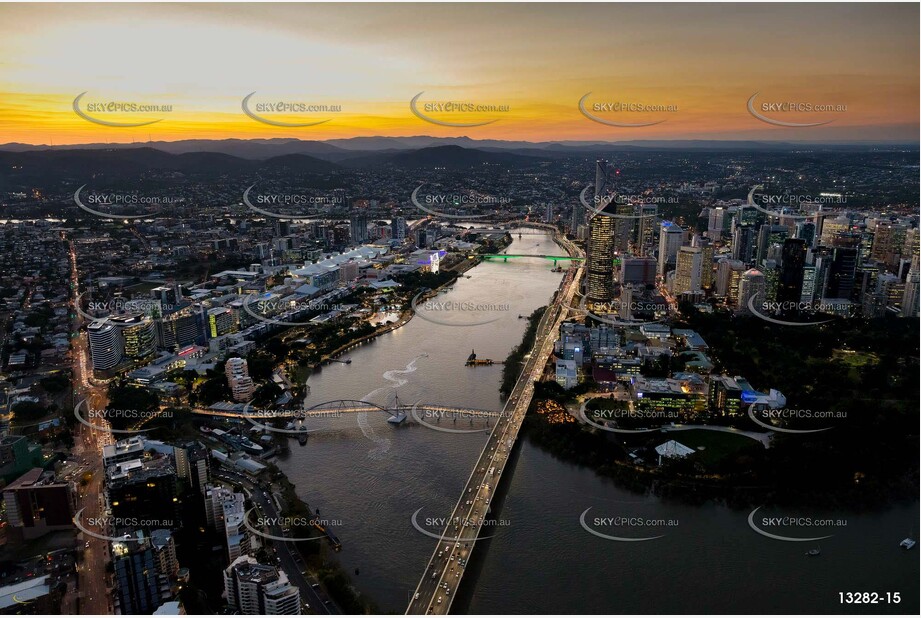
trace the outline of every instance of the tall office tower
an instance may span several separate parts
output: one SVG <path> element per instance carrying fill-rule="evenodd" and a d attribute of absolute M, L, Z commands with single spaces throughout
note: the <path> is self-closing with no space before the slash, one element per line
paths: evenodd
<path fill-rule="evenodd" d="M 350 238 L 353 245 L 361 244 L 367 242 L 368 238 L 368 225 L 369 221 L 367 215 L 363 213 L 353 213 L 350 217 Z"/>
<path fill-rule="evenodd" d="M 634 241 L 637 256 L 650 256 L 654 253 L 657 225 L 656 219 L 657 213 L 657 204 L 640 204 L 637 208 L 636 214 L 639 215 L 636 226 L 636 237 Z"/>
<path fill-rule="evenodd" d="M 235 401 L 249 401 L 252 397 L 255 391 L 255 385 L 248 373 L 248 365 L 245 359 L 235 357 L 227 360 L 225 366 L 225 373 Z"/>
<path fill-rule="evenodd" d="M 873 259 L 886 265 L 891 268 L 897 264 L 901 256 L 908 230 L 906 226 L 886 220 L 877 222 L 874 231 L 872 248 L 869 255 Z"/>
<path fill-rule="evenodd" d="M 283 237 L 291 235 L 291 225 L 290 221 L 286 220 L 277 219 L 274 226 L 275 228 L 275 235 L 278 237 Z"/>
<path fill-rule="evenodd" d="M 603 214 L 595 214 L 589 222 L 589 235 L 586 259 L 587 266 L 586 283 L 586 293 L 587 301 L 590 307 L 601 308 L 607 306 L 613 298 L 613 268 L 615 219 Z M 602 213 L 613 212 L 615 208 L 614 203 L 609 203 L 602 209 Z"/>
<path fill-rule="evenodd" d="M 405 217 L 394 217 L 391 222 L 391 238 L 402 242 L 406 237 L 406 232 L 407 226 Z"/>
<path fill-rule="evenodd" d="M 670 266 L 674 265 L 679 249 L 684 244 L 685 232 L 681 227 L 669 221 L 663 221 L 660 228 L 658 260 L 658 274 L 663 277 Z"/>
<path fill-rule="evenodd" d="M 156 323 L 150 318 L 141 314 L 132 314 L 134 315 L 116 316 L 109 319 L 121 331 L 121 338 L 124 343 L 124 358 L 134 360 L 143 360 L 155 354 L 157 343 Z"/>
<path fill-rule="evenodd" d="M 554 218 L 554 211 L 552 202 L 545 205 L 544 220 L 545 223 L 552 223 Z"/>
<path fill-rule="evenodd" d="M 850 219 L 843 215 L 831 220 L 827 217 L 822 217 L 822 227 L 821 231 L 820 244 L 827 246 L 831 246 L 832 242 L 836 235 L 842 232 L 846 232 L 850 229 L 851 225 Z"/>
<path fill-rule="evenodd" d="M 692 247 L 700 247 L 701 251 L 701 278 L 700 283 L 701 287 L 708 290 L 712 289 L 714 282 L 714 252 L 713 239 L 696 235 L 692 239 Z"/>
<path fill-rule="evenodd" d="M 862 281 L 860 299 L 864 317 L 872 318 L 885 316 L 890 310 L 900 306 L 904 293 L 905 286 L 895 274 L 882 272 L 858 271 L 858 276 Z"/>
<path fill-rule="evenodd" d="M 231 609 L 243 615 L 300 615 L 300 594 L 298 588 L 290 584 L 285 572 L 274 567 L 260 564 L 252 556 L 244 555 L 236 559 L 224 572 L 224 586 L 226 599 Z"/>
<path fill-rule="evenodd" d="M 828 287 L 826 297 L 831 298 L 852 299 L 857 288 L 856 273 L 860 265 L 860 244 L 861 238 L 859 233 L 847 232 L 837 234 L 832 240 L 832 248 L 835 255 L 829 272 Z"/>
<path fill-rule="evenodd" d="M 649 257 L 624 257 L 621 262 L 621 266 L 619 270 L 619 282 L 624 285 L 634 284 L 639 286 L 654 285 L 656 277 L 656 259 Z"/>
<path fill-rule="evenodd" d="M 825 298 L 851 300 L 855 286 L 858 252 L 857 247 L 835 247 L 832 261 L 829 268 L 825 294 Z"/>
<path fill-rule="evenodd" d="M 906 259 L 910 262 L 913 258 L 915 256 L 921 253 L 921 231 L 917 228 L 906 230 L 905 241 L 901 252 L 902 256 L 902 259 Z"/>
<path fill-rule="evenodd" d="M 720 206 L 709 209 L 707 236 L 712 239 L 717 240 L 721 238 L 724 228 L 725 219 L 728 213 L 727 209 Z"/>
<path fill-rule="evenodd" d="M 769 248 L 773 245 L 782 245 L 784 241 L 789 235 L 789 229 L 785 226 L 773 224 L 763 224 L 759 229 L 757 247 L 756 260 L 756 264 L 760 265 L 765 259 L 769 259 Z"/>
<path fill-rule="evenodd" d="M 603 159 L 596 160 L 595 173 L 595 178 L 594 195 L 598 198 L 605 193 L 608 187 L 608 178 L 609 170 L 607 161 Z M 596 201 L 596 208 L 600 208 L 600 203 Z"/>
<path fill-rule="evenodd" d="M 614 252 L 622 255 L 630 252 L 630 245 L 634 238 L 636 233 L 635 227 L 637 219 L 634 218 L 636 209 L 634 205 L 630 203 L 623 203 L 615 202 L 615 212 L 622 217 L 631 217 L 629 218 L 616 218 L 614 221 Z"/>
<path fill-rule="evenodd" d="M 672 291 L 675 296 L 687 292 L 696 292 L 701 290 L 702 252 L 700 247 L 683 246 L 679 249 L 676 260 L 676 267 L 673 290 Z"/>
<path fill-rule="evenodd" d="M 807 250 L 805 240 L 797 238 L 789 238 L 784 241 L 782 253 L 781 269 L 777 297 L 778 302 L 798 303 L 801 301 Z"/>
<path fill-rule="evenodd" d="M 918 285 L 921 280 L 921 268 L 919 268 L 919 255 L 916 251 L 912 257 L 911 261 L 911 265 L 906 278 L 903 296 L 901 302 L 901 317 L 915 318 L 919 317 L 919 305 L 921 301 L 918 294 L 921 293 L 921 286 Z"/>
<path fill-rule="evenodd" d="M 764 298 L 768 301 L 776 301 L 780 277 L 780 270 L 777 261 L 772 259 L 768 259 L 763 262 L 761 270 L 764 276 L 765 282 L 765 291 Z"/>
<path fill-rule="evenodd" d="M 122 338 L 120 329 L 108 319 L 104 318 L 92 322 L 87 329 L 91 356 L 94 370 L 101 371 L 109 370 L 115 367 L 121 362 L 124 352 L 124 342 Z"/>
<path fill-rule="evenodd" d="M 766 222 L 767 219 L 767 215 L 758 209 L 750 207 L 741 206 L 737 214 L 737 224 L 742 225 L 751 225 L 756 229 Z"/>
<path fill-rule="evenodd" d="M 751 313 L 749 306 L 749 301 L 753 299 L 753 306 L 760 311 L 760 305 L 765 301 L 766 283 L 764 274 L 760 271 L 755 269 L 751 269 L 744 272 L 741 277 L 736 305 L 736 313 L 742 314 Z"/>
<path fill-rule="evenodd" d="M 744 262 L 736 260 L 721 260 L 718 264 L 715 282 L 715 291 L 716 295 L 730 299 L 734 302 L 737 296 L 738 285 L 738 281 L 741 275 L 746 269 Z M 731 293 L 730 290 L 734 278 L 735 284 Z"/>
<path fill-rule="evenodd" d="M 863 266 L 858 266 L 855 276 L 855 287 L 852 297 L 856 300 L 863 304 L 866 310 L 867 304 L 872 304 L 872 300 L 868 300 L 868 297 L 872 297 L 877 288 L 879 276 L 885 272 L 882 265 L 871 260 Z M 865 310 L 865 315 L 872 314 L 872 309 L 868 314 Z"/>
<path fill-rule="evenodd" d="M 734 227 L 732 239 L 732 251 L 731 255 L 733 260 L 741 261 L 747 264 L 753 263 L 755 246 L 755 230 L 754 226 L 747 224 L 739 224 Z"/>
<path fill-rule="evenodd" d="M 806 305 L 812 304 L 816 297 L 816 284 L 817 270 L 815 266 L 805 266 L 803 270 L 803 275 L 802 292 L 800 298 L 800 302 Z"/>
<path fill-rule="evenodd" d="M 816 268 L 815 285 L 815 293 L 814 298 L 817 300 L 827 297 L 826 293 L 832 264 L 834 260 L 834 251 L 831 247 L 818 246 L 812 252 L 812 257 L 813 263 Z"/>
<path fill-rule="evenodd" d="M 801 221 L 796 224 L 795 229 L 795 237 L 804 240 L 807 248 L 811 248 L 814 244 L 816 237 L 816 224 L 811 221 Z"/>

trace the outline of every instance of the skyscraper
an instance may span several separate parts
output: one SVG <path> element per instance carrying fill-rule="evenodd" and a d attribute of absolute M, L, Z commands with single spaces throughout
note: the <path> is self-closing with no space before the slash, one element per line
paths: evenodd
<path fill-rule="evenodd" d="M 692 246 L 701 248 L 701 268 L 700 287 L 709 290 L 713 288 L 714 282 L 714 268 L 713 268 L 714 254 L 713 239 L 696 235 L 692 238 Z"/>
<path fill-rule="evenodd" d="M 769 258 L 769 248 L 773 245 L 782 246 L 783 242 L 789 235 L 789 229 L 785 226 L 773 224 L 764 224 L 759 228 L 756 258 L 755 264 L 760 266 L 763 261 Z"/>
<path fill-rule="evenodd" d="M 784 241 L 782 255 L 781 270 L 777 298 L 778 302 L 785 303 L 800 303 L 803 288 L 804 270 L 806 263 L 806 240 L 797 238 L 789 238 Z"/>
<path fill-rule="evenodd" d="M 669 266 L 674 265 L 677 254 L 684 241 L 684 230 L 679 226 L 669 221 L 663 221 L 660 228 L 658 262 L 658 272 L 660 276 L 664 276 Z"/>
<path fill-rule="evenodd" d="M 352 244 L 360 244 L 365 243 L 368 239 L 368 223 L 369 223 L 367 215 L 363 213 L 355 213 L 350 216 L 350 236 Z"/>
<path fill-rule="evenodd" d="M 615 199 L 615 213 L 621 216 L 614 220 L 614 252 L 621 254 L 627 254 L 630 250 L 630 245 L 635 237 L 636 218 L 634 218 L 636 209 L 634 205 L 630 203 L 624 203 Z"/>
<path fill-rule="evenodd" d="M 702 252 L 700 247 L 683 246 L 679 249 L 676 260 L 676 274 L 675 272 L 673 295 L 678 295 L 687 292 L 696 292 L 701 290 Z"/>
<path fill-rule="evenodd" d="M 391 224 L 391 238 L 402 242 L 406 237 L 406 228 L 407 226 L 405 217 L 393 217 Z"/>
<path fill-rule="evenodd" d="M 613 268 L 615 219 L 603 214 L 595 214 L 589 222 L 589 235 L 586 260 L 587 265 L 586 284 L 586 295 L 589 306 L 597 309 L 607 307 L 613 298 Z M 614 203 L 609 203 L 602 209 L 603 213 L 613 211 L 615 207 Z"/>
<path fill-rule="evenodd" d="M 741 275 L 746 269 L 743 262 L 735 260 L 720 260 L 718 266 L 716 280 L 715 291 L 718 296 L 726 297 L 729 304 L 733 304 L 737 300 L 738 288 L 738 282 Z"/>
<path fill-rule="evenodd" d="M 749 224 L 739 224 L 734 227 L 732 239 L 732 259 L 748 264 L 752 263 L 754 255 L 755 239 L 755 227 Z"/>
<path fill-rule="evenodd" d="M 655 243 L 657 204 L 641 204 L 636 207 L 636 213 L 638 217 L 635 228 L 636 232 L 635 244 L 636 254 L 640 256 L 649 256 L 653 254 Z"/>
<path fill-rule="evenodd" d="M 750 313 L 749 302 L 754 299 L 753 304 L 756 309 L 765 301 L 766 283 L 764 274 L 760 271 L 756 269 L 750 269 L 742 274 L 739 286 L 738 299 L 736 305 L 736 312 L 741 314 Z"/>
<path fill-rule="evenodd" d="M 801 221 L 795 225 L 795 237 L 804 240 L 807 248 L 812 247 L 816 237 L 816 224 L 811 221 Z"/>
<path fill-rule="evenodd" d="M 835 299 L 851 299 L 855 285 L 859 253 L 859 246 L 860 236 L 856 235 L 840 233 L 833 238 L 833 259 L 828 272 L 828 278 L 825 297 Z"/>
<path fill-rule="evenodd" d="M 720 207 L 715 207 L 710 209 L 708 219 L 708 227 L 707 234 L 711 239 L 718 240 L 721 238 L 724 227 L 724 221 L 727 214 L 727 209 Z"/>
<path fill-rule="evenodd" d="M 800 298 L 800 302 L 806 305 L 812 304 L 816 297 L 816 287 L 817 268 L 814 266 L 805 266 L 803 270 L 803 277 L 802 290 Z"/>
<path fill-rule="evenodd" d="M 918 285 L 921 280 L 921 268 L 919 268 L 919 256 L 916 252 L 912 257 L 911 264 L 906 280 L 901 305 L 901 316 L 906 317 L 915 318 L 919 317 L 919 293 L 921 293 L 921 286 Z"/>
<path fill-rule="evenodd" d="M 94 370 L 99 371 L 109 370 L 118 365 L 122 358 L 124 350 L 124 343 L 119 329 L 108 319 L 104 318 L 92 322 L 87 329 L 91 356 Z"/>
<path fill-rule="evenodd" d="M 598 198 L 603 195 L 607 188 L 608 174 L 608 162 L 603 159 L 596 160 L 595 173 L 595 178 L 594 195 Z"/>

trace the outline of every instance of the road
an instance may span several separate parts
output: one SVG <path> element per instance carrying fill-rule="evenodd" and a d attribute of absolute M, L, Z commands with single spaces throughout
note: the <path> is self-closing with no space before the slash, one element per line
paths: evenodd
<path fill-rule="evenodd" d="M 560 325 L 566 318 L 582 274 L 582 267 L 568 270 L 553 301 L 544 314 L 539 324 L 531 352 L 500 417 L 493 429 L 449 518 L 446 526 L 409 604 L 406 614 L 447 614 L 478 538 L 492 536 L 495 532 L 490 530 L 480 535 L 491 508 L 490 503 L 502 476 L 534 392 L 534 382 L 540 380 L 547 362 L 553 350 L 555 335 Z M 563 239 L 564 247 L 573 254 L 579 250 Z"/>
<path fill-rule="evenodd" d="M 71 457 L 80 460 L 91 477 L 86 486 L 78 485 L 80 493 L 77 498 L 77 511 L 84 509 L 81 516 L 85 520 L 105 516 L 104 507 L 102 452 L 103 446 L 114 443 L 113 434 L 93 429 L 78 422 L 75 426 L 75 437 Z M 115 613 L 107 583 L 105 566 L 109 559 L 109 547 L 105 540 L 89 537 L 81 540 L 84 544 L 82 561 L 77 565 L 79 607 L 82 614 L 102 615 Z M 82 319 L 77 311 L 73 311 L 73 334 L 71 352 L 74 402 L 86 399 L 86 406 L 93 409 L 104 409 L 108 402 L 105 388 L 92 384 L 91 379 L 87 338 L 81 334 Z M 76 303 L 80 292 L 76 254 L 72 242 L 69 254 L 71 265 L 72 302 Z M 97 424 L 106 422 L 100 418 Z M 78 538 L 85 536 L 79 533 Z"/>
<path fill-rule="evenodd" d="M 271 544 L 275 548 L 283 569 L 291 582 L 299 588 L 302 602 L 307 602 L 314 613 L 323 614 L 341 614 L 342 612 L 319 585 L 317 581 L 311 581 L 302 573 L 305 566 L 299 552 L 293 542 L 280 542 L 272 540 Z M 242 487 L 248 492 L 250 497 L 260 508 L 266 517 L 279 522 L 280 516 L 273 501 L 267 492 L 254 485 L 251 480 L 226 468 L 215 472 L 215 477 Z M 285 536 L 281 525 L 273 524 L 268 532 L 275 536 Z M 266 539 L 261 539 L 264 544 Z"/>

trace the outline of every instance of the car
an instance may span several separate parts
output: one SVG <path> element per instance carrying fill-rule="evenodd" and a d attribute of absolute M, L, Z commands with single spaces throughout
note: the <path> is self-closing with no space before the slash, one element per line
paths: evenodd
<path fill-rule="evenodd" d="M 437 599 L 437 603 L 440 604 L 442 603 L 442 598 L 440 595 Z"/>
<path fill-rule="evenodd" d="M 414 600 L 418 600 L 420 596 L 420 593 L 418 592 L 417 591 L 414 595 Z"/>
<path fill-rule="evenodd" d="M 311 586 L 312 588 L 317 589 L 319 588 L 319 584 L 318 583 L 315 583 L 311 584 Z"/>

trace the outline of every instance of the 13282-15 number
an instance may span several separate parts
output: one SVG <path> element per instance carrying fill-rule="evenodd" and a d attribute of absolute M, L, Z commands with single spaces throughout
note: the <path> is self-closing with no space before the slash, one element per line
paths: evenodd
<path fill-rule="evenodd" d="M 883 593 L 869 592 L 839 592 L 839 601 L 843 604 L 878 604 L 882 603 L 893 604 L 899 604 L 901 599 L 899 592 L 887 592 Z"/>

